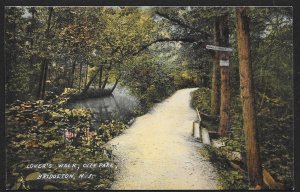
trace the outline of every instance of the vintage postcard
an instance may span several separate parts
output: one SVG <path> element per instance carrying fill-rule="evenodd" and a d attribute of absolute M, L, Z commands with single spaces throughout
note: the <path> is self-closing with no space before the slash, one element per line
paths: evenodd
<path fill-rule="evenodd" d="M 125 189 L 142 190 L 289 190 L 294 190 L 294 128 L 293 53 L 293 6 L 287 6 L 103 6 L 15 6 L 9 5 L 4 7 L 5 110 L 6 170 L 6 190 L 121 190 Z"/>

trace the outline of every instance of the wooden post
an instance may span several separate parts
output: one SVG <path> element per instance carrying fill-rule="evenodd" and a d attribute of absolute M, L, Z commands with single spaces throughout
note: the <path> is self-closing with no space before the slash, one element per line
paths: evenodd
<path fill-rule="evenodd" d="M 199 111 L 197 107 L 196 109 L 199 121 L 199 135 L 200 133 L 199 138 L 200 142 L 203 142 L 202 135 L 202 119 Z"/>
<path fill-rule="evenodd" d="M 194 136 L 194 132 L 195 122 L 193 120 L 192 131 L 192 136 Z"/>
<path fill-rule="evenodd" d="M 221 66 L 220 72 L 221 74 L 221 97 L 220 116 L 220 121 L 219 128 L 218 132 L 220 136 L 225 136 L 228 132 L 230 128 L 230 97 L 229 72 L 229 67 L 227 66 Z"/>
<path fill-rule="evenodd" d="M 221 88 L 220 117 L 220 121 L 219 128 L 218 132 L 220 136 L 225 136 L 229 130 L 230 120 L 230 115 L 229 117 L 230 109 L 230 88 L 229 61 L 229 56 L 228 58 L 229 53 L 221 52 L 220 55 L 220 68 L 221 84 Z M 228 14 L 225 14 L 225 15 L 221 17 L 220 28 L 220 42 L 221 46 L 228 47 L 229 45 L 229 33 L 228 18 Z"/>

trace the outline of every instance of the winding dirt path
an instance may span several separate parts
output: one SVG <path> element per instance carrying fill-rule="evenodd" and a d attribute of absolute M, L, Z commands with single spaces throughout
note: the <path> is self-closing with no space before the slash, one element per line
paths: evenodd
<path fill-rule="evenodd" d="M 196 113 L 190 106 L 190 94 L 196 88 L 184 89 L 178 91 L 169 98 L 155 106 L 152 111 L 147 114 L 137 118 L 134 124 L 122 135 L 113 139 L 109 143 L 116 146 L 112 153 L 117 157 L 118 165 L 116 177 L 116 181 L 112 184 L 112 189 L 217 189 L 217 184 L 216 174 L 212 166 L 197 152 L 197 148 L 203 145 L 194 141 L 191 135 L 192 123 L 196 118 Z"/>

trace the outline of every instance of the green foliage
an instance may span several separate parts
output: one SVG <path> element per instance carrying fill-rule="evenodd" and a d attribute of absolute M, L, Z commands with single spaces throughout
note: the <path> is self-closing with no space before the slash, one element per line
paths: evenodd
<path fill-rule="evenodd" d="M 183 71 L 175 73 L 174 76 L 174 86 L 178 89 L 190 87 L 197 87 L 197 74 L 190 72 L 192 71 L 187 70 L 183 70 Z"/>
<path fill-rule="evenodd" d="M 106 142 L 119 135 L 126 129 L 129 127 L 125 124 L 121 122 L 112 120 L 111 122 L 107 121 L 106 121 L 99 126 L 99 128 L 98 132 L 100 133 L 101 137 L 101 139 L 105 142 Z"/>
<path fill-rule="evenodd" d="M 64 101 L 67 92 L 58 97 L 51 101 L 45 101 L 41 100 L 34 102 L 17 102 L 9 106 L 6 114 L 7 142 L 7 188 L 12 189 L 42 189 L 46 188 L 75 189 L 104 189 L 109 187 L 113 178 L 113 171 L 110 167 L 99 170 L 92 170 L 91 173 L 98 175 L 97 179 L 90 180 L 86 179 L 79 180 L 60 180 L 53 183 L 46 180 L 36 180 L 36 176 L 40 170 L 36 169 L 25 169 L 29 163 L 64 163 L 64 162 L 81 164 L 85 162 L 108 162 L 112 163 L 111 149 L 109 149 L 101 146 L 108 140 L 127 127 L 120 123 L 116 123 L 108 124 L 110 137 L 104 134 L 95 136 L 89 135 L 83 140 L 74 139 L 72 143 L 67 143 L 63 138 L 63 133 L 66 128 L 78 133 L 82 130 L 91 130 L 92 115 L 90 110 L 80 108 L 70 109 L 63 107 L 64 102 L 60 103 L 60 100 Z M 63 170 L 58 168 L 54 169 L 43 169 L 43 173 L 63 173 Z M 117 131 L 113 130 L 115 126 Z"/>
<path fill-rule="evenodd" d="M 245 152 L 245 140 L 243 126 L 243 122 L 242 111 L 241 100 L 239 95 L 236 96 L 231 98 L 231 107 L 230 111 L 231 119 L 231 125 L 230 129 L 231 133 L 231 137 L 229 143 L 227 143 L 227 146 L 232 148 L 233 150 L 231 151 L 237 151 L 242 153 L 242 154 L 244 158 Z"/>
<path fill-rule="evenodd" d="M 294 146 L 293 123 L 293 116 L 292 109 L 288 106 L 289 104 L 280 97 L 270 98 L 265 95 L 260 95 L 260 98 L 263 99 L 263 104 L 258 110 L 258 115 L 257 113 L 258 120 L 257 122 L 260 129 L 261 150 L 263 163 L 266 169 L 270 171 L 271 175 L 275 177 L 278 181 L 284 184 L 286 188 L 291 189 L 293 185 L 294 163 L 293 144 Z"/>
<path fill-rule="evenodd" d="M 252 32 L 252 51 L 255 94 L 257 117 L 257 125 L 259 132 L 261 147 L 261 153 L 263 165 L 277 181 L 283 183 L 286 189 L 293 189 L 293 183 L 294 157 L 293 153 L 294 147 L 293 123 L 294 119 L 293 114 L 293 59 L 292 61 L 293 53 L 292 32 L 293 28 L 292 13 L 292 9 L 288 8 L 264 8 L 259 10 L 252 10 L 251 16 L 253 21 L 251 26 Z"/>
<path fill-rule="evenodd" d="M 210 113 L 210 96 L 211 92 L 210 89 L 202 87 L 192 93 L 192 97 L 191 102 L 192 107 L 195 109 L 197 108 L 203 112 Z"/>
<path fill-rule="evenodd" d="M 5 55 L 6 71 L 5 79 L 7 83 L 5 88 L 7 92 L 6 102 L 12 102 L 16 98 L 23 99 L 28 98 L 28 94 L 30 94 L 30 89 L 29 85 L 24 83 L 29 81 L 31 73 L 30 70 L 32 66 L 27 65 L 26 62 L 27 57 L 25 50 L 25 39 L 21 37 L 24 36 L 23 31 L 24 31 L 25 19 L 21 17 L 24 12 L 24 8 L 10 7 L 5 8 L 5 21 L 6 25 L 5 30 L 5 39 L 4 43 L 5 45 L 4 50 Z"/>
<path fill-rule="evenodd" d="M 175 88 L 172 80 L 172 76 L 164 65 L 163 63 L 159 63 L 152 55 L 148 54 L 144 54 L 136 57 L 127 63 L 126 64 L 128 72 L 126 74 L 126 78 L 122 81 L 123 85 L 127 86 L 136 97 L 140 100 L 142 111 L 148 111 L 152 107 L 154 103 L 161 101 L 175 91 Z"/>
<path fill-rule="evenodd" d="M 7 69 L 6 90 L 7 102 L 11 103 L 16 99 L 26 100 L 35 98 L 40 84 L 46 81 L 46 96 L 49 91 L 59 94 L 67 87 L 75 88 L 80 91 L 92 77 L 86 75 L 87 67 L 99 66 L 99 64 L 108 64 L 111 66 L 102 68 L 104 73 L 102 78 L 110 77 L 111 79 L 121 75 L 121 71 L 127 70 L 121 66 L 126 60 L 131 58 L 133 54 L 137 52 L 145 45 L 151 42 L 157 35 L 158 25 L 152 18 L 151 13 L 143 9 L 135 8 L 123 8 L 99 7 L 91 8 L 53 7 L 52 15 L 48 8 L 42 7 L 6 7 L 5 46 Z M 47 64 L 47 77 L 43 80 L 42 75 L 44 60 Z M 30 14 L 26 17 L 22 16 L 24 9 L 28 9 Z M 92 81 L 99 80 L 99 76 Z"/>

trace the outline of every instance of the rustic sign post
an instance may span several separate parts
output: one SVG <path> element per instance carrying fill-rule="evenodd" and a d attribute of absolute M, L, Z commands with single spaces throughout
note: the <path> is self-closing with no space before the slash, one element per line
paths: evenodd
<path fill-rule="evenodd" d="M 211 45 L 207 45 L 205 49 L 210 49 L 216 51 L 218 51 L 219 58 L 219 62 L 221 78 L 221 97 L 220 114 L 219 135 L 221 136 L 225 136 L 229 130 L 229 122 L 230 100 L 230 96 L 229 75 L 229 53 L 232 52 L 232 49 L 227 47 L 223 47 Z"/>
<path fill-rule="evenodd" d="M 226 135 L 230 129 L 230 112 L 229 114 L 230 110 L 230 81 L 229 76 L 230 78 L 229 71 L 229 57 L 228 53 L 224 54 L 224 53 L 220 55 L 220 64 L 221 84 L 221 98 L 220 113 L 220 117 L 219 134 L 222 136 Z"/>
<path fill-rule="evenodd" d="M 210 45 L 206 45 L 206 49 L 209 49 L 217 51 L 230 52 L 232 52 L 232 48 L 218 46 Z"/>

